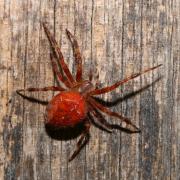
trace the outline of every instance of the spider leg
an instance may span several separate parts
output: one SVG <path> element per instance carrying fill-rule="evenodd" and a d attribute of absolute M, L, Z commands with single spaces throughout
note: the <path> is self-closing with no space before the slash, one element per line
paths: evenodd
<path fill-rule="evenodd" d="M 93 79 L 93 74 L 92 69 L 90 69 L 89 74 L 89 81 L 92 81 Z"/>
<path fill-rule="evenodd" d="M 46 105 L 49 103 L 46 101 L 40 100 L 35 98 L 26 96 L 27 95 L 22 94 L 23 91 L 27 91 L 31 92 L 36 91 L 62 91 L 66 90 L 60 87 L 50 86 L 52 87 L 37 88 L 32 88 L 22 89 L 16 90 L 16 93 L 26 99 L 32 102 L 40 103 L 41 104 Z"/>
<path fill-rule="evenodd" d="M 31 92 L 36 91 L 63 91 L 66 89 L 59 87 L 51 86 L 51 87 L 37 88 L 32 88 L 22 89 L 16 90 L 17 93 L 21 93 L 23 91 L 27 91 Z"/>
<path fill-rule="evenodd" d="M 86 121 L 85 125 L 85 129 L 82 133 L 80 138 L 77 143 L 76 149 L 75 150 L 69 159 L 69 162 L 73 160 L 81 150 L 88 142 L 90 138 L 89 130 L 90 126 L 90 124 L 89 120 L 87 121 Z"/>
<path fill-rule="evenodd" d="M 72 45 L 73 49 L 74 57 L 75 57 L 75 61 L 77 66 L 76 81 L 78 82 L 82 81 L 82 59 L 78 43 L 75 37 L 66 29 L 66 32 L 69 39 Z"/>
<path fill-rule="evenodd" d="M 95 89 L 97 89 L 100 84 L 99 79 L 98 81 L 99 77 L 99 74 L 98 74 L 93 77 L 93 73 L 94 73 L 92 69 L 93 68 L 90 68 L 89 75 L 89 81 L 91 82 L 95 81 Z M 93 82 L 93 84 L 94 84 L 94 83 Z"/>
<path fill-rule="evenodd" d="M 54 54 L 55 54 L 56 58 L 58 59 L 61 66 L 68 79 L 71 84 L 73 84 L 75 82 L 73 77 L 66 63 L 65 62 L 59 46 L 58 45 L 55 39 L 48 29 L 45 23 L 42 23 L 46 34 L 50 43 L 52 49 Z"/>
<path fill-rule="evenodd" d="M 113 85 L 109 86 L 99 89 L 95 89 L 95 90 L 90 92 L 89 95 L 97 95 L 106 93 L 111 91 L 115 89 L 119 86 L 129 81 L 130 80 L 135 78 L 145 73 L 153 70 L 161 66 L 163 64 L 160 64 L 160 65 L 147 69 L 139 73 L 136 73 L 122 80 L 117 82 Z"/>
<path fill-rule="evenodd" d="M 71 87 L 71 83 L 68 81 L 67 80 L 67 79 L 63 77 L 59 70 L 58 70 L 55 58 L 53 54 L 54 53 L 50 53 L 50 57 L 52 65 L 53 71 L 57 76 L 60 82 L 63 82 L 66 86 L 67 87 L 71 88 L 69 87 Z"/>
<path fill-rule="evenodd" d="M 88 101 L 93 107 L 98 109 L 103 112 L 111 116 L 119 118 L 122 122 L 122 128 L 126 129 L 132 132 L 140 132 L 139 128 L 136 127 L 128 118 L 124 117 L 121 115 L 115 112 L 110 111 L 110 110 L 102 105 L 92 98 L 89 98 L 89 101 Z"/>
<path fill-rule="evenodd" d="M 113 126 L 105 120 L 105 119 L 101 113 L 96 110 L 96 109 L 91 107 L 90 114 L 90 118 L 93 124 L 94 124 L 101 129 L 102 129 L 110 133 L 114 132 L 113 131 L 112 128 L 113 130 Z M 94 121 L 93 116 L 98 122 L 98 124 Z M 93 117 L 91 117 L 92 115 Z"/>
<path fill-rule="evenodd" d="M 45 101 L 41 100 L 31 97 L 25 96 L 27 95 L 22 94 L 23 91 L 27 91 L 31 92 L 36 91 L 64 91 L 65 89 L 60 87 L 50 86 L 52 87 L 37 88 L 32 88 L 22 89 L 16 90 L 16 93 L 26 99 L 32 102 L 41 103 L 39 104 L 47 105 L 48 103 L 48 101 Z"/>

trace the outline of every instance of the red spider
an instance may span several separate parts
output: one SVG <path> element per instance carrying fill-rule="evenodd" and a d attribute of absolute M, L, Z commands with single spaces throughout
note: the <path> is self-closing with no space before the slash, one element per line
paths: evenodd
<path fill-rule="evenodd" d="M 113 125 L 108 123 L 100 113 L 101 112 L 120 119 L 122 128 L 127 130 L 131 132 L 140 132 L 138 128 L 127 118 L 115 112 L 111 111 L 102 104 L 96 100 L 93 96 L 103 94 L 111 91 L 115 89 L 119 86 L 141 75 L 142 74 L 155 69 L 162 65 L 161 64 L 157 66 L 147 69 L 139 73 L 134 74 L 122 80 L 117 82 L 113 85 L 102 88 L 94 87 L 91 81 L 92 77 L 90 72 L 89 79 L 85 80 L 82 74 L 82 59 L 77 41 L 73 35 L 67 30 L 66 31 L 68 37 L 72 45 L 74 54 L 75 61 L 77 68 L 76 77 L 73 77 L 67 65 L 64 60 L 61 50 L 52 34 L 49 31 L 44 22 L 43 24 L 44 29 L 50 43 L 52 51 L 50 54 L 52 65 L 53 70 L 59 82 L 64 84 L 65 88 L 59 85 L 55 87 L 55 86 L 40 88 L 30 88 L 17 90 L 17 94 L 23 91 L 57 91 L 61 92 L 54 96 L 47 106 L 45 116 L 45 123 L 49 125 L 53 126 L 57 128 L 65 128 L 74 127 L 80 123 L 83 123 L 85 128 L 82 133 L 78 142 L 76 149 L 72 155 L 69 159 L 69 161 L 73 160 L 80 151 L 84 145 L 89 141 L 90 135 L 89 130 L 92 123 L 92 117 L 96 119 L 100 127 L 105 129 L 112 133 Z M 63 72 L 59 71 L 58 64 L 62 68 Z"/>

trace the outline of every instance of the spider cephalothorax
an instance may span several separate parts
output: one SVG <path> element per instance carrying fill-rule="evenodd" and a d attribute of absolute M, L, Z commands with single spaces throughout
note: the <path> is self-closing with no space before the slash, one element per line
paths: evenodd
<path fill-rule="evenodd" d="M 80 123 L 84 123 L 85 128 L 77 144 L 77 148 L 72 155 L 69 160 L 70 161 L 78 154 L 84 145 L 88 142 L 89 138 L 89 130 L 92 123 L 92 117 L 95 118 L 99 125 L 101 127 L 111 133 L 114 126 L 108 123 L 101 114 L 101 112 L 117 118 L 121 121 L 121 127 L 131 132 L 139 132 L 139 129 L 127 118 L 115 112 L 110 111 L 109 109 L 95 99 L 93 96 L 103 94 L 111 91 L 130 80 L 139 76 L 142 74 L 155 69 L 162 65 L 160 65 L 150 68 L 139 73 L 134 74 L 122 80 L 117 82 L 113 85 L 102 88 L 94 87 L 91 82 L 92 78 L 92 74 L 90 72 L 88 80 L 84 79 L 82 71 L 82 59 L 79 48 L 78 44 L 74 36 L 67 30 L 66 31 L 68 37 L 72 45 L 74 54 L 75 61 L 77 68 L 76 76 L 74 78 L 65 62 L 59 46 L 58 45 L 55 39 L 49 31 L 44 22 L 43 24 L 44 30 L 49 40 L 51 47 L 50 59 L 51 59 L 53 70 L 60 84 L 64 83 L 64 87 L 60 86 L 62 85 L 40 88 L 35 88 L 21 89 L 16 91 L 19 93 L 25 91 L 59 91 L 59 93 L 53 97 L 51 101 L 47 105 L 45 116 L 45 123 L 58 128 L 74 127 Z M 58 65 L 62 68 L 62 72 L 59 70 Z"/>

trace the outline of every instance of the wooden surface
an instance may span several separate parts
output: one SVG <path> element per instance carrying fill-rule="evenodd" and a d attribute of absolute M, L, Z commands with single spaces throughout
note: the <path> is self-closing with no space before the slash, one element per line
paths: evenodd
<path fill-rule="evenodd" d="M 34 179 L 43 180 L 66 180 L 85 179 L 90 180 L 125 179 L 180 180 L 180 175 L 180 46 L 180 0 L 162 0 L 94 0 L 90 1 L 82 0 L 45 0 L 41 1 L 35 0 L 0 0 L 0 123 L 0 179 L 8 180 L 13 179 L 30 180 Z M 59 141 L 50 138 L 45 131 L 43 120 L 44 106 L 29 102 L 16 94 L 15 90 L 26 87 L 42 87 L 54 84 L 54 79 L 49 58 L 49 44 L 39 21 L 46 21 L 49 25 L 50 30 L 54 33 L 58 41 L 62 46 L 62 51 L 70 68 L 74 72 L 74 65 L 71 46 L 65 34 L 66 27 L 77 37 L 83 56 L 86 76 L 90 68 L 97 69 L 96 74 L 99 74 L 99 80 L 102 86 L 110 84 L 131 74 L 161 63 L 163 67 L 134 80 L 112 92 L 101 97 L 107 101 L 115 101 L 119 98 L 119 103 L 112 109 L 130 118 L 142 130 L 142 134 L 129 134 L 117 131 L 113 134 L 108 134 L 96 128 L 91 127 L 91 139 L 89 143 L 74 161 L 68 164 L 67 159 L 74 149 L 77 140 Z M 31 93 L 32 96 L 45 100 L 51 99 L 53 93 Z M 110 122 L 119 123 L 117 119 L 107 118 Z"/>

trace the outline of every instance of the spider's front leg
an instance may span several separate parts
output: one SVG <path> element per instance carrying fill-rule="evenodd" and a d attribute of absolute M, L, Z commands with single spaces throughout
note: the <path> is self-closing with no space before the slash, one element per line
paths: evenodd
<path fill-rule="evenodd" d="M 77 41 L 74 35 L 71 34 L 69 30 L 66 29 L 66 32 L 69 39 L 72 45 L 73 49 L 74 57 L 75 57 L 75 61 L 77 68 L 76 77 L 76 81 L 78 82 L 82 81 L 83 77 L 82 79 L 82 70 L 83 72 L 82 63 L 82 57 L 81 55 L 79 46 Z"/>
<path fill-rule="evenodd" d="M 66 63 L 65 63 L 63 55 L 59 46 L 54 37 L 50 32 L 45 23 L 42 23 L 43 26 L 46 34 L 51 46 L 51 48 L 55 57 L 55 58 L 61 67 L 65 74 L 68 81 L 68 85 L 66 82 L 66 86 L 68 87 L 72 86 L 73 83 L 75 83 L 75 81 Z M 61 78 L 60 80 L 62 81 Z"/>
<path fill-rule="evenodd" d="M 54 57 L 53 53 L 50 53 L 50 57 L 52 65 L 52 68 L 54 73 L 57 77 L 60 83 L 63 83 L 66 87 L 70 88 L 71 87 L 71 83 L 69 82 L 67 78 L 62 75 L 58 68 L 55 57 Z"/>
<path fill-rule="evenodd" d="M 81 150 L 88 142 L 90 138 L 89 130 L 90 128 L 90 124 L 91 126 L 89 119 L 87 119 L 85 123 L 85 129 L 82 133 L 79 140 L 78 140 L 77 144 L 76 149 L 73 153 L 69 159 L 69 162 L 73 160 Z"/>

